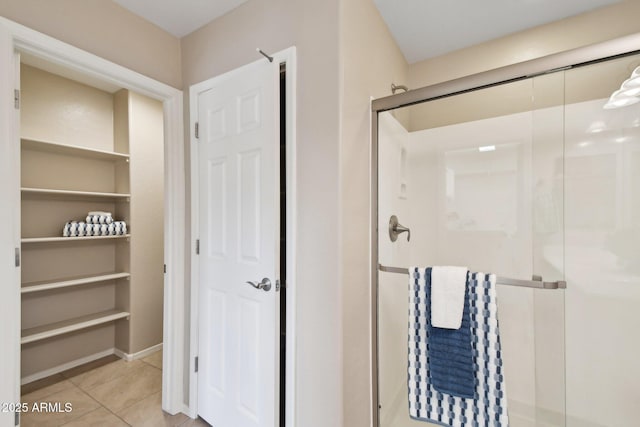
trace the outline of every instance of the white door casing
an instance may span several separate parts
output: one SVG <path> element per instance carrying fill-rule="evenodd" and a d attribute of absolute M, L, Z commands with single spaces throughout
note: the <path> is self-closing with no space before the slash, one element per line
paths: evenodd
<path fill-rule="evenodd" d="M 19 120 L 13 105 L 13 90 L 17 88 L 11 77 L 19 67 L 18 61 L 13 59 L 16 51 L 23 52 L 97 79 L 132 90 L 163 102 L 165 134 L 164 148 L 165 152 L 165 222 L 164 226 L 165 244 L 165 262 L 167 270 L 165 277 L 163 346 L 164 350 L 162 408 L 173 415 L 184 410 L 183 382 L 184 326 L 184 260 L 185 184 L 183 128 L 183 100 L 181 91 L 131 70 L 4 18 L 0 16 L 0 75 L 4 76 L 0 83 L 0 91 L 3 101 L 0 105 L 0 142 L 0 164 L 10 163 L 12 167 L 0 167 L 0 195 L 6 202 L 6 212 L 13 211 L 11 218 L 6 219 L 3 209 L 1 214 L 6 221 L 0 228 L 0 253 L 4 254 L 0 270 L 9 285 L 1 290 L 0 330 L 9 330 L 0 360 L 2 364 L 0 372 L 4 373 L 6 368 L 8 380 L 0 382 L 0 395 L 2 402 L 18 402 L 20 394 L 20 271 L 13 263 L 15 248 L 20 247 L 20 173 L 15 165 L 19 165 Z M 0 413 L 0 426 L 14 425 L 14 417 L 11 412 Z"/>
<path fill-rule="evenodd" d="M 276 285 L 279 275 L 279 64 L 261 60 L 214 79 L 211 88 L 198 94 L 198 213 L 199 217 L 198 318 L 198 414 L 217 427 L 275 427 L 278 423 L 279 351 L 279 296 Z M 270 290 L 258 289 L 248 283 L 258 284 L 265 278 L 271 282 Z"/>

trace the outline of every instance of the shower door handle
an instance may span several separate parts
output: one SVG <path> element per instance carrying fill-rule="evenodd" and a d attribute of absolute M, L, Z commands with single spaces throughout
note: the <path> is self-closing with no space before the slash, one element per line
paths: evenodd
<path fill-rule="evenodd" d="M 392 242 L 395 242 L 397 239 L 399 234 L 407 232 L 407 241 L 410 241 L 410 234 L 411 236 L 410 228 L 402 226 L 398 221 L 397 215 L 391 215 L 389 222 L 389 236 Z"/>

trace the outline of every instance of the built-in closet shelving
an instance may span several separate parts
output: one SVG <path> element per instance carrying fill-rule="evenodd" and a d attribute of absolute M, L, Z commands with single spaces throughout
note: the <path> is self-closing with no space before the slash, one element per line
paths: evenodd
<path fill-rule="evenodd" d="M 127 199 L 131 196 L 129 194 L 83 191 L 57 189 L 35 188 L 22 187 L 20 191 L 24 194 L 30 193 L 33 194 L 57 196 L 61 198 L 67 197 L 68 198 L 91 199 L 95 198 L 116 199 Z"/>
<path fill-rule="evenodd" d="M 107 311 L 69 319 L 63 321 L 23 330 L 21 340 L 21 344 L 25 344 L 41 340 L 99 325 L 127 317 L 131 314 L 127 312 L 115 310 L 109 310 Z"/>
<path fill-rule="evenodd" d="M 22 65 L 21 147 L 22 297 L 22 329 L 21 333 L 23 377 L 32 378 L 42 373 L 119 348 L 126 352 L 129 335 L 131 267 L 130 248 L 131 234 L 112 236 L 63 237 L 62 231 L 67 220 L 84 221 L 89 211 L 109 211 L 115 220 L 124 220 L 130 231 L 130 159 L 127 134 L 117 133 L 117 127 L 126 128 L 126 124 L 117 124 L 118 117 L 127 119 L 127 111 L 115 111 L 118 106 L 126 108 L 128 104 L 115 102 L 115 95 L 41 70 Z M 70 113 L 82 116 L 76 121 L 73 116 L 67 124 L 60 119 L 70 115 L 64 108 L 74 108 Z M 88 123 L 95 118 L 96 123 Z"/>
<path fill-rule="evenodd" d="M 46 172 L 41 177 L 33 176 L 41 173 L 40 169 L 28 166 L 29 157 L 48 158 L 52 173 L 56 175 L 56 160 L 65 159 L 72 162 L 97 161 L 111 165 L 114 172 L 112 179 L 115 191 L 111 192 L 68 189 L 73 187 L 72 179 L 64 188 L 21 187 L 23 202 L 23 212 L 28 212 L 30 203 L 37 207 L 44 202 L 49 206 L 58 206 L 60 211 L 66 211 L 65 205 L 72 203 L 75 212 L 72 217 L 68 218 L 54 214 L 49 218 L 36 221 L 24 217 L 22 244 L 25 256 L 29 256 L 30 246 L 37 245 L 40 251 L 66 252 L 70 247 L 77 248 L 89 241 L 110 243 L 112 241 L 129 241 L 131 235 L 103 236 L 61 237 L 61 230 L 66 220 L 81 220 L 91 210 L 95 208 L 94 203 L 109 204 L 109 210 L 121 214 L 128 209 L 114 203 L 129 203 L 131 194 L 119 191 L 127 187 L 129 154 L 41 140 L 24 138 L 21 140 L 23 178 L 32 182 L 41 181 L 43 185 L 51 185 Z M 121 307 L 62 319 L 23 329 L 21 341 L 23 345 L 43 340 L 127 318 L 131 314 Z M 121 285 L 130 279 L 130 273 L 125 271 L 104 273 L 100 272 L 81 276 L 52 278 L 30 282 L 22 281 L 21 294 L 65 292 L 81 286 L 89 287 L 107 283 Z M 47 222 L 50 229 L 39 235 L 33 236 L 31 222 Z M 75 181 L 86 181 L 89 186 L 91 181 L 103 178 L 83 175 L 72 176 Z M 45 211 L 40 211 L 41 218 L 50 215 Z M 41 265 L 36 263 L 33 267 L 40 269 Z M 56 244 L 47 248 L 47 244 Z"/>
<path fill-rule="evenodd" d="M 78 243 L 79 241 L 96 240 L 126 239 L 130 238 L 130 234 L 125 235 L 113 236 L 95 236 L 73 237 L 46 237 L 24 238 L 21 239 L 22 244 L 37 243 L 57 242 Z"/>
<path fill-rule="evenodd" d="M 78 286 L 120 279 L 126 279 L 130 277 L 130 273 L 124 272 L 117 273 L 109 273 L 87 276 L 82 276 L 70 277 L 60 280 L 48 280 L 26 283 L 22 283 L 21 293 L 39 292 L 68 287 Z"/>
<path fill-rule="evenodd" d="M 164 218 L 163 213 L 164 167 L 163 107 L 161 102 L 75 72 L 67 72 L 57 65 L 23 55 L 20 73 L 21 96 L 20 115 L 21 139 L 20 191 L 21 199 L 21 289 L 22 302 L 21 373 L 23 384 L 110 354 L 127 358 L 159 347 L 162 341 L 162 310 L 164 275 Z M 63 229 L 67 221 L 84 221 L 90 211 L 111 212 L 114 221 L 125 221 L 128 235 L 63 237 Z"/>
<path fill-rule="evenodd" d="M 27 139 L 23 138 L 21 141 L 22 148 L 27 149 L 32 149 L 57 154 L 63 154 L 79 157 L 109 160 L 128 160 L 130 156 L 127 154 L 76 146 L 48 141 L 32 139 Z"/>

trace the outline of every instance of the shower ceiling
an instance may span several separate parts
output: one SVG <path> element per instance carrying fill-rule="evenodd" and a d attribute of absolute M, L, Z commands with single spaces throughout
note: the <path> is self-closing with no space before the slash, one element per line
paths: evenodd
<path fill-rule="evenodd" d="M 496 38 L 586 12 L 590 10 L 620 2 L 619 0 L 453 0 L 373 0 L 408 62 L 413 63 Z"/>

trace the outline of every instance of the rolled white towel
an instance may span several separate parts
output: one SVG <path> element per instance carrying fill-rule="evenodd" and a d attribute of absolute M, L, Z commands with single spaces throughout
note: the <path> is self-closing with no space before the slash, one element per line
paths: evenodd
<path fill-rule="evenodd" d="M 76 221 L 71 221 L 69 224 L 69 237 L 77 237 L 78 235 L 78 222 Z"/>
<path fill-rule="evenodd" d="M 112 214 L 109 212 L 93 211 L 88 213 L 86 220 L 87 223 L 96 224 L 109 224 L 113 222 Z"/>
<path fill-rule="evenodd" d="M 112 216 L 112 214 L 111 212 L 103 211 L 92 211 L 88 212 L 88 215 L 95 215 L 99 216 L 101 215 Z"/>
<path fill-rule="evenodd" d="M 125 221 L 116 221 L 112 224 L 114 224 L 114 235 L 126 235 L 127 233 L 127 226 Z"/>
<path fill-rule="evenodd" d="M 124 222 L 122 221 L 115 221 L 114 224 L 114 235 L 121 235 L 125 234 L 123 227 Z"/>
<path fill-rule="evenodd" d="M 74 221 L 70 221 L 66 222 L 64 227 L 63 228 L 63 237 L 72 237 L 72 224 L 76 224 L 78 222 Z M 76 231 L 77 233 L 77 226 L 75 226 Z"/>
<path fill-rule="evenodd" d="M 127 234 L 127 226 L 125 221 L 113 221 L 110 223 L 88 223 L 81 221 L 72 220 L 65 223 L 62 232 L 63 237 L 75 237 L 96 236 L 100 236 L 123 235 Z"/>

